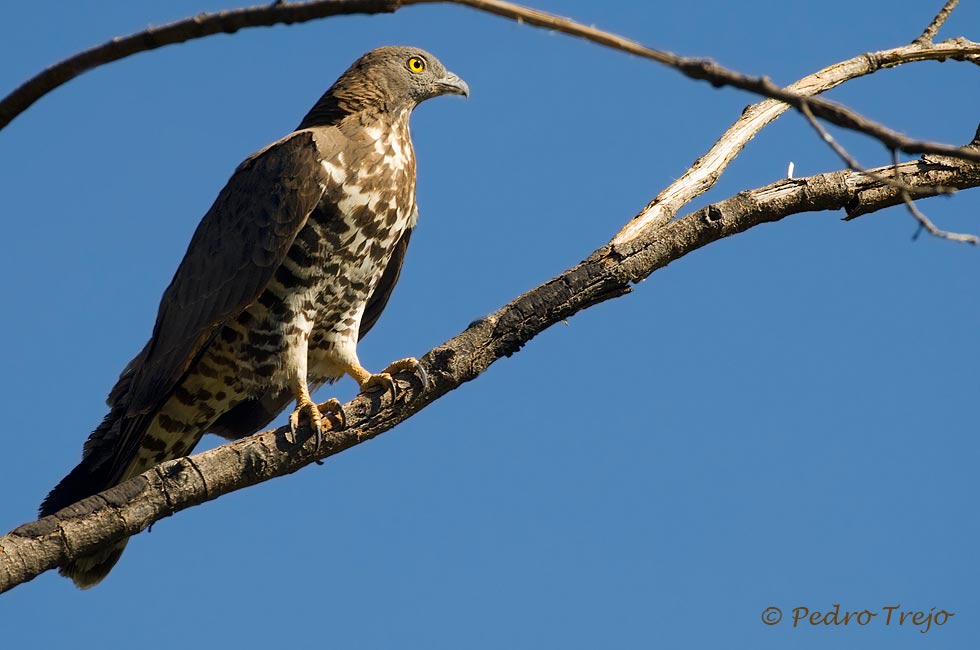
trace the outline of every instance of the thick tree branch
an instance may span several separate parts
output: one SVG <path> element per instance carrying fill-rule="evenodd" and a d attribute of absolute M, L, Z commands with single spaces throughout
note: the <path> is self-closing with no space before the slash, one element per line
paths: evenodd
<path fill-rule="evenodd" d="M 934 153 L 980 162 L 980 151 L 908 138 L 853 111 L 830 101 L 808 97 L 778 86 L 765 77 L 753 77 L 730 70 L 708 59 L 684 57 L 647 47 L 626 38 L 555 15 L 500 0 L 315 0 L 303 3 L 281 3 L 200 15 L 105 43 L 60 62 L 27 81 L 0 102 L 0 129 L 48 92 L 94 67 L 141 52 L 222 32 L 230 33 L 249 27 L 297 23 L 334 15 L 361 13 L 391 13 L 404 6 L 442 2 L 462 5 L 525 23 L 575 36 L 664 64 L 693 79 L 707 81 L 716 87 L 729 86 L 787 103 L 800 111 L 805 104 L 815 116 L 847 129 L 859 131 L 878 139 L 889 148 L 911 154 Z M 976 62 L 980 56 L 980 44 L 960 39 L 948 46 L 942 58 Z"/>
<path fill-rule="evenodd" d="M 841 171 L 804 178 L 787 179 L 759 189 L 747 191 L 684 216 L 663 228 L 648 231 L 624 244 L 605 245 L 580 264 L 518 298 L 496 312 L 470 325 L 464 332 L 427 353 L 421 360 L 430 380 L 425 390 L 417 383 L 406 384 L 396 405 L 386 396 L 360 396 L 345 406 L 351 426 L 343 430 L 329 432 L 318 454 L 313 452 L 313 442 L 307 432 L 294 447 L 287 442 L 284 428 L 265 432 L 203 453 L 167 462 L 133 479 L 43 519 L 24 525 L 0 538 L 0 592 L 5 591 L 71 559 L 91 553 L 94 549 L 146 529 L 150 524 L 176 512 L 242 488 L 292 472 L 385 432 L 443 395 L 478 376 L 496 360 L 511 355 L 544 329 L 593 305 L 629 292 L 630 285 L 702 246 L 759 225 L 802 212 L 845 209 L 850 217 L 869 213 L 903 202 L 902 190 L 860 172 Z M 946 187 L 963 188 L 980 186 L 980 166 L 953 159 L 900 164 L 905 183 L 912 188 Z M 873 171 L 884 175 L 891 167 Z"/>

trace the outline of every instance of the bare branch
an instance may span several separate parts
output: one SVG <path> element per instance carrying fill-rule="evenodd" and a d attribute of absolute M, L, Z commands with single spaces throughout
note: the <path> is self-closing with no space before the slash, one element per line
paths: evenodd
<path fill-rule="evenodd" d="M 914 44 L 926 44 L 931 43 L 933 39 L 959 2 L 959 0 L 947 0 L 947 1 L 920 36 L 913 41 Z"/>
<path fill-rule="evenodd" d="M 647 47 L 636 42 L 608 32 L 579 24 L 569 19 L 500 0 L 445 0 L 537 26 L 580 37 L 605 46 L 655 61 L 673 68 L 692 79 L 707 81 L 716 87 L 729 86 L 784 102 L 799 110 L 806 104 L 814 115 L 846 129 L 859 131 L 878 139 L 890 149 L 897 149 L 909 154 L 933 153 L 958 157 L 980 163 L 980 152 L 969 149 L 910 139 L 895 131 L 870 120 L 838 104 L 826 100 L 809 98 L 778 86 L 765 77 L 753 77 L 732 71 L 708 59 L 683 57 L 668 52 Z M 946 59 L 965 60 L 980 53 L 980 43 L 964 44 L 965 39 L 959 39 Z M 405 0 L 405 4 L 438 1 L 443 0 Z"/>
<path fill-rule="evenodd" d="M 41 97 L 85 72 L 100 66 L 139 53 L 220 33 L 234 33 L 244 28 L 299 23 L 334 15 L 364 13 L 391 13 L 402 3 L 398 0 L 319 0 L 314 2 L 273 4 L 211 13 L 204 13 L 159 27 L 150 27 L 143 31 L 112 40 L 74 55 L 48 68 L 24 83 L 0 101 L 0 130 Z"/>
<path fill-rule="evenodd" d="M 905 183 L 902 177 L 898 152 L 892 150 L 894 179 L 901 192 L 902 199 L 911 214 L 920 223 L 920 231 L 924 228 L 927 232 L 936 237 L 974 245 L 980 244 L 980 238 L 975 235 L 950 232 L 937 228 L 934 224 L 915 204 L 910 194 L 910 189 Z M 918 232 L 912 238 L 917 239 Z"/>
<path fill-rule="evenodd" d="M 429 376 L 429 386 L 406 385 L 396 405 L 385 395 L 360 396 L 345 406 L 351 425 L 343 430 L 329 432 L 317 454 L 308 431 L 297 446 L 287 443 L 286 428 L 269 431 L 189 457 L 167 462 L 129 481 L 0 537 L 0 592 L 5 591 L 67 561 L 146 529 L 149 525 L 176 512 L 242 488 L 290 473 L 383 433 L 458 386 L 478 376 L 496 360 L 511 355 L 544 329 L 593 305 L 626 294 L 632 284 L 698 248 L 758 225 L 805 211 L 844 209 L 865 214 L 902 203 L 904 193 L 861 172 L 841 171 L 804 178 L 789 179 L 740 194 L 694 212 L 660 229 L 652 230 L 624 244 L 603 246 L 580 264 L 518 298 L 496 312 L 470 325 L 464 332 L 427 353 L 420 361 Z M 952 160 L 945 162 L 916 161 L 900 166 L 909 187 L 947 186 L 961 188 L 980 186 L 980 166 Z"/>
<path fill-rule="evenodd" d="M 81 53 L 53 66 L 26 82 L 0 102 L 0 130 L 43 95 L 78 75 L 99 65 L 137 53 L 222 32 L 234 32 L 247 27 L 297 23 L 339 14 L 392 12 L 404 6 L 442 2 L 462 5 L 525 23 L 569 34 L 615 49 L 634 54 L 674 68 L 692 79 L 707 81 L 716 87 L 729 86 L 784 102 L 799 110 L 805 103 L 814 115 L 844 128 L 865 133 L 881 141 L 889 148 L 911 154 L 934 153 L 980 162 L 980 151 L 908 138 L 853 111 L 830 101 L 805 97 L 778 86 L 765 77 L 753 77 L 734 72 L 708 59 L 681 57 L 668 52 L 650 48 L 612 33 L 583 25 L 566 18 L 500 0 L 316 0 L 305 3 L 283 3 L 197 16 L 111 41 Z M 949 46 L 943 59 L 972 60 L 980 55 L 980 44 L 958 38 L 955 45 Z"/>
<path fill-rule="evenodd" d="M 980 244 L 980 238 L 975 235 L 969 234 L 956 233 L 939 229 L 933 223 L 925 214 L 921 212 L 907 192 L 901 192 L 904 203 L 911 213 L 917 220 L 925 230 L 934 236 L 958 242 L 968 243 L 974 245 Z"/>
<path fill-rule="evenodd" d="M 851 170 L 867 174 L 879 182 L 889 185 L 909 194 L 919 192 L 918 196 L 951 195 L 957 191 L 953 188 L 939 186 L 924 188 L 917 190 L 905 184 L 897 172 L 899 163 L 897 151 L 892 150 L 894 176 L 877 175 L 863 166 L 825 129 L 806 107 L 801 112 L 824 142 L 828 144 L 837 155 Z"/>
<path fill-rule="evenodd" d="M 823 141 L 828 144 L 850 169 L 856 171 L 867 172 L 832 136 L 816 119 L 810 111 L 808 107 L 804 107 L 801 112 L 810 124 L 818 133 Z M 881 177 L 880 180 L 885 180 L 885 177 Z"/>
<path fill-rule="evenodd" d="M 892 150 L 893 164 L 891 168 L 893 173 L 892 177 L 874 173 L 862 167 L 832 136 L 809 111 L 805 106 L 802 112 L 808 121 L 821 137 L 845 163 L 849 169 L 865 174 L 881 183 L 897 189 L 913 217 L 920 223 L 920 227 L 925 229 L 934 236 L 951 240 L 975 245 L 980 243 L 980 239 L 976 235 L 955 233 L 939 229 L 915 205 L 911 195 L 918 191 L 905 183 L 901 175 L 898 151 Z M 920 188 L 919 195 L 923 192 L 927 195 L 950 194 L 955 193 L 956 189 L 940 186 Z"/>
<path fill-rule="evenodd" d="M 739 118 L 693 166 L 652 201 L 618 233 L 613 243 L 622 243 L 635 237 L 644 230 L 663 226 L 686 204 L 713 186 L 727 166 L 759 131 L 790 108 L 786 103 L 769 99 L 747 107 Z M 955 45 L 960 41 L 952 41 L 936 45 L 909 45 L 893 49 L 863 54 L 827 67 L 803 78 L 787 87 L 789 91 L 805 96 L 822 93 L 852 79 L 867 75 L 879 70 L 919 61 L 944 59 L 950 45 Z"/>

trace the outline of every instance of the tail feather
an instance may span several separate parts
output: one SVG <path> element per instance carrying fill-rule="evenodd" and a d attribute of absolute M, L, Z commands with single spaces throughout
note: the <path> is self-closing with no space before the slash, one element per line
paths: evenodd
<path fill-rule="evenodd" d="M 128 538 L 88 556 L 81 557 L 59 568 L 59 574 L 71 579 L 78 588 L 87 589 L 99 583 L 104 579 L 119 560 L 129 540 Z"/>
<path fill-rule="evenodd" d="M 110 396 L 110 411 L 91 435 L 85 445 L 82 460 L 70 473 L 61 480 L 42 502 L 39 511 L 41 517 L 53 514 L 66 507 L 109 488 L 119 482 L 119 467 L 129 463 L 124 459 L 119 458 L 121 429 L 126 417 L 126 395 L 132 375 L 131 368 L 127 367 Z M 77 558 L 61 567 L 59 573 L 72 579 L 79 588 L 87 588 L 95 585 L 104 578 L 119 559 L 127 543 L 127 539 L 91 555 Z"/>
<path fill-rule="evenodd" d="M 111 463 L 107 462 L 97 454 L 88 454 L 75 468 L 56 485 L 45 498 L 40 506 L 39 513 L 41 517 L 50 515 L 80 500 L 93 495 L 110 487 Z"/>

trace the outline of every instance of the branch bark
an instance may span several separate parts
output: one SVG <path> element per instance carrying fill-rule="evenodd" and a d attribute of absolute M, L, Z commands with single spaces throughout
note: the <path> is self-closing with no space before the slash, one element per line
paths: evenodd
<path fill-rule="evenodd" d="M 142 52 L 219 33 L 233 33 L 243 28 L 299 23 L 334 15 L 390 13 L 406 6 L 439 2 L 461 5 L 538 27 L 560 32 L 652 60 L 675 69 L 690 78 L 708 82 L 716 87 L 729 86 L 783 102 L 799 110 L 806 105 L 813 115 L 846 129 L 862 132 L 881 141 L 888 148 L 910 154 L 932 153 L 980 162 L 980 153 L 976 150 L 909 138 L 836 103 L 806 96 L 778 86 L 765 77 L 753 77 L 730 70 L 708 59 L 685 57 L 647 47 L 629 39 L 552 14 L 501 0 L 315 0 L 304 3 L 279 3 L 197 16 L 113 40 L 75 55 L 45 70 L 20 86 L 0 102 L 0 130 L 41 97 L 66 82 L 95 67 Z M 948 43 L 940 60 L 980 61 L 980 45 L 961 38 Z M 929 45 L 917 41 L 914 45 Z"/>
<path fill-rule="evenodd" d="M 92 552 L 98 547 L 138 533 L 157 520 L 230 492 L 293 472 L 385 432 L 445 394 L 484 372 L 494 361 L 514 353 L 544 329 L 595 304 L 629 293 L 630 285 L 702 246 L 759 225 L 802 212 L 844 209 L 850 218 L 902 203 L 902 190 L 863 173 L 844 170 L 805 178 L 789 179 L 739 194 L 686 215 L 662 228 L 648 231 L 624 244 L 607 244 L 579 264 L 473 324 L 457 336 L 430 351 L 420 360 L 430 379 L 427 387 L 405 380 L 396 404 L 386 395 L 363 395 L 345 405 L 350 427 L 328 433 L 318 454 L 308 431 L 302 434 L 294 447 L 286 441 L 286 428 L 272 430 L 199 454 L 164 463 L 131 480 L 38 521 L 21 526 L 0 538 L 0 592 L 5 591 L 69 560 Z M 906 185 L 924 190 L 938 186 L 964 188 L 980 186 L 980 165 L 949 158 L 905 163 L 899 166 Z M 872 171 L 880 176 L 893 172 L 891 166 Z"/>

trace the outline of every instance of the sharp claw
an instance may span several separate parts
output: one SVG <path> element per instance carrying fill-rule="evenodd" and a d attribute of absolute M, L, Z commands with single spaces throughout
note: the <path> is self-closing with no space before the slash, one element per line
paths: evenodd
<path fill-rule="evenodd" d="M 299 425 L 299 408 L 289 415 L 289 430 L 286 435 L 286 441 L 290 444 L 296 444 L 296 436 Z"/>
<path fill-rule="evenodd" d="M 338 409 L 334 413 L 340 421 L 340 425 L 342 429 L 346 429 L 348 425 L 347 416 L 345 411 L 342 406 L 338 405 Z"/>
<path fill-rule="evenodd" d="M 322 444 L 323 439 L 323 435 L 322 424 L 319 422 L 312 424 L 314 443 L 314 452 L 319 451 Z"/>
<path fill-rule="evenodd" d="M 420 380 L 421 384 L 423 390 L 427 389 L 428 385 L 428 378 L 427 374 L 425 370 L 420 363 L 416 362 L 415 370 Z"/>
<path fill-rule="evenodd" d="M 340 402 L 335 397 L 317 406 L 319 413 L 332 413 L 338 416 L 342 428 L 346 428 L 347 424 L 346 414 Z M 321 420 L 321 425 L 315 433 L 315 445 L 314 452 L 319 451 L 323 441 L 323 429 Z"/>
<path fill-rule="evenodd" d="M 391 374 L 384 372 L 382 374 L 385 385 L 386 390 L 391 393 L 392 401 L 396 400 L 398 395 L 398 388 L 394 379 Z"/>

